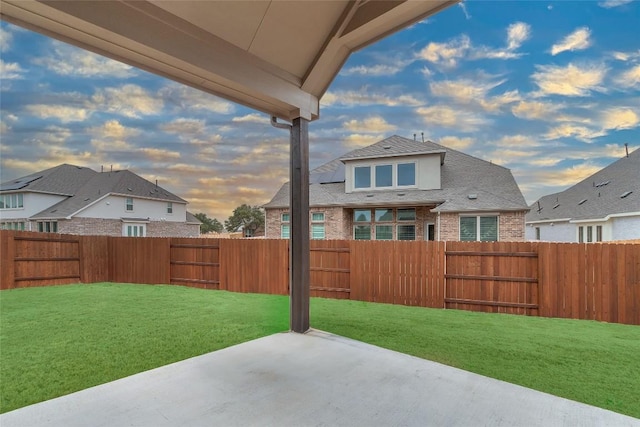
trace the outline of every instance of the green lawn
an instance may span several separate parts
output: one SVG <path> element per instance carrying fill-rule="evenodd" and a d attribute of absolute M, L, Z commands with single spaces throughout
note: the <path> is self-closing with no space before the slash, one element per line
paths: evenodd
<path fill-rule="evenodd" d="M 0 413 L 162 365 L 288 329 L 288 297 L 208 291 L 183 287 L 111 284 L 93 284 L 0 291 Z M 601 407 L 640 418 L 640 327 L 593 322 L 427 309 L 340 300 L 312 299 L 311 322 L 313 327 Z"/>

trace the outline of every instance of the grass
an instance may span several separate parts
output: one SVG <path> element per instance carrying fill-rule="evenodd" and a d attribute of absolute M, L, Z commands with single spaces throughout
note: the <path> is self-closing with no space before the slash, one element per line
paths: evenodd
<path fill-rule="evenodd" d="M 0 413 L 142 371 L 288 329 L 288 298 L 279 296 L 217 292 L 174 286 L 95 284 L 23 289 L 0 292 Z M 636 397 L 640 386 L 640 327 L 596 322 L 538 318 L 397 306 L 340 300 L 311 299 L 311 322 L 313 327 L 366 342 L 640 418 L 640 401 Z"/>

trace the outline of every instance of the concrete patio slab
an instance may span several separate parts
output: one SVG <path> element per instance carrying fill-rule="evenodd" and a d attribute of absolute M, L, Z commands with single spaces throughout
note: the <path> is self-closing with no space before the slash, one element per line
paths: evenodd
<path fill-rule="evenodd" d="M 0 415 L 0 425 L 4 427 L 21 426 L 251 426 L 479 426 L 640 426 L 640 420 L 450 367 L 319 331 L 313 330 L 306 334 L 282 333 L 203 355 Z"/>

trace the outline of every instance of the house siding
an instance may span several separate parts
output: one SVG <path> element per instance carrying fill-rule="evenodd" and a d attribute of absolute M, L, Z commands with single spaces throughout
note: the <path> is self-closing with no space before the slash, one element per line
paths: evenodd
<path fill-rule="evenodd" d="M 640 216 L 635 216 L 633 217 L 625 217 L 611 218 L 612 225 L 611 240 L 631 240 L 640 239 Z"/>

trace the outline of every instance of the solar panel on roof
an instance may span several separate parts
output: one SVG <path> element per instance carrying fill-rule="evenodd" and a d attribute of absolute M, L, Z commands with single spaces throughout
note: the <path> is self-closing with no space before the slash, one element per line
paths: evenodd
<path fill-rule="evenodd" d="M 32 182 L 33 182 L 43 177 L 41 176 L 37 176 L 35 177 L 20 179 L 10 182 L 3 184 L 0 191 L 6 191 L 22 189 Z"/>

